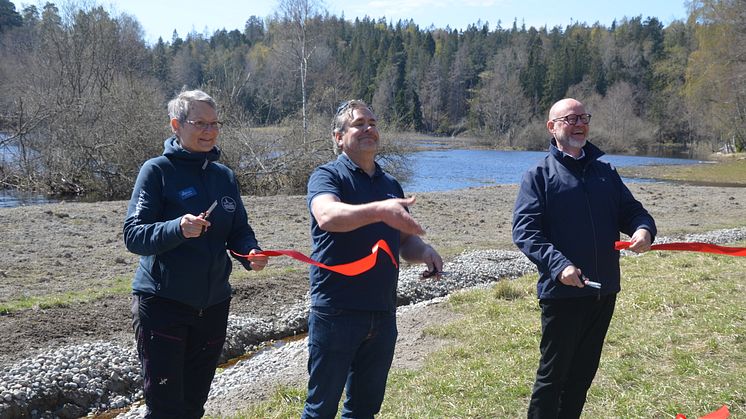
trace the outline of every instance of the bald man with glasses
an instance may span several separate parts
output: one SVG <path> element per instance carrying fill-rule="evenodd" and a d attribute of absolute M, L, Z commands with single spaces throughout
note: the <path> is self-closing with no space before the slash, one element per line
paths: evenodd
<path fill-rule="evenodd" d="M 613 247 L 622 232 L 632 237 L 630 250 L 641 253 L 649 250 L 656 232 L 655 221 L 624 184 L 614 167 L 598 159 L 605 154 L 587 139 L 591 117 L 581 102 L 568 97 L 555 103 L 550 110 L 546 126 L 551 136 L 548 155 L 523 176 L 514 208 L 513 225 L 513 242 L 538 268 L 537 294 L 541 311 L 541 355 L 528 410 L 528 418 L 578 418 L 581 414 L 588 390 L 597 371 L 606 334 L 614 311 L 616 296 L 620 289 L 619 253 Z"/>

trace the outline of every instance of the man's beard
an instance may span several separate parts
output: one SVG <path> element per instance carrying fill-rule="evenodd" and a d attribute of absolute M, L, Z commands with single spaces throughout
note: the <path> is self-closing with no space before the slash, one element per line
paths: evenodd
<path fill-rule="evenodd" d="M 578 140 L 573 138 L 572 135 L 560 135 L 555 137 L 558 143 L 571 147 L 580 149 L 580 148 L 584 147 L 586 143 L 586 139 Z"/>
<path fill-rule="evenodd" d="M 586 140 L 585 139 L 581 140 L 577 140 L 572 138 L 569 138 L 568 142 L 570 146 L 574 147 L 575 148 L 581 148 L 585 146 L 586 142 Z"/>

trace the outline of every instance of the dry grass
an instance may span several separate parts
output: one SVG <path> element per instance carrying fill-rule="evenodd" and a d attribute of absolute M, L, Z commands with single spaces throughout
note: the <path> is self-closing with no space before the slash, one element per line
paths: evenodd
<path fill-rule="evenodd" d="M 718 160 L 717 164 L 708 164 L 673 166 L 644 166 L 624 168 L 618 169 L 623 176 L 642 178 L 650 178 L 694 183 L 706 185 L 717 185 L 746 186 L 746 157 L 743 154 L 726 157 L 721 156 Z"/>

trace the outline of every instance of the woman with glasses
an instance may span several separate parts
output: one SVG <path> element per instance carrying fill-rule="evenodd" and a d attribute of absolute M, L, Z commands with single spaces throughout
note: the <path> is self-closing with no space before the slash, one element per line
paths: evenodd
<path fill-rule="evenodd" d="M 228 279 L 233 267 L 226 250 L 249 255 L 249 259 L 237 258 L 246 270 L 262 270 L 267 263 L 267 257 L 255 254 L 261 251 L 247 217 L 234 172 L 217 161 L 221 154 L 217 144 L 221 123 L 218 119 L 216 102 L 200 89 L 180 92 L 168 105 L 172 136 L 165 140 L 163 155 L 150 159 L 143 164 L 135 184 L 124 224 L 124 240 L 128 250 L 141 256 L 133 282 L 132 316 L 144 383 L 144 392 L 148 418 L 200 418 L 204 413 L 204 407 L 226 335 L 231 289 Z"/>

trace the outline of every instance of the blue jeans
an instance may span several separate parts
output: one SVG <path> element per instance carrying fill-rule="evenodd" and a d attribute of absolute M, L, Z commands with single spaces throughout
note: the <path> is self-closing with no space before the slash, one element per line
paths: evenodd
<path fill-rule="evenodd" d="M 397 337 L 396 312 L 364 311 L 346 310 L 327 307 L 312 307 L 309 317 L 309 333 L 308 346 L 309 354 L 308 367 L 309 377 L 307 397 L 302 418 L 332 418 L 336 415 L 343 388 L 347 391 L 342 412 L 342 418 L 372 418 L 378 412 L 383 401 L 388 373 L 393 359 L 395 345 Z"/>

